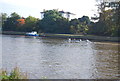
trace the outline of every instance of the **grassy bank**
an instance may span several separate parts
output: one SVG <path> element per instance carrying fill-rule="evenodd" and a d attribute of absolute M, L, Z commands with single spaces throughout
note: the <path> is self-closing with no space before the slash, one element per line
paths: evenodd
<path fill-rule="evenodd" d="M 82 39 L 86 39 L 94 41 L 105 41 L 116 42 L 120 42 L 119 38 L 120 40 L 120 37 L 114 37 L 100 36 L 90 35 L 86 35 L 72 34 L 50 34 L 44 33 L 40 33 L 38 34 L 42 37 L 48 37 L 61 38 L 69 38 Z M 7 31 L 3 31 L 2 34 L 11 35 L 24 35 L 27 33 L 25 32 L 19 32 Z"/>
<path fill-rule="evenodd" d="M 50 37 L 59 38 L 68 38 L 81 39 L 86 40 L 87 39 L 93 41 L 105 41 L 116 42 L 120 42 L 119 38 L 120 40 L 120 37 L 112 37 L 102 36 L 88 35 L 84 35 L 70 34 L 40 34 L 40 36 Z"/>

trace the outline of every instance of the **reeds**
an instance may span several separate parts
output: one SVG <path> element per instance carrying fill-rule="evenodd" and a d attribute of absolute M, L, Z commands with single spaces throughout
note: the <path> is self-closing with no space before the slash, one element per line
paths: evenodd
<path fill-rule="evenodd" d="M 9 73 L 8 74 L 7 70 L 1 70 L 0 74 L 0 78 L 1 80 L 8 79 L 8 80 L 13 79 L 28 79 L 28 77 L 27 73 L 23 73 L 19 71 L 21 70 L 17 67 L 16 67 Z"/>

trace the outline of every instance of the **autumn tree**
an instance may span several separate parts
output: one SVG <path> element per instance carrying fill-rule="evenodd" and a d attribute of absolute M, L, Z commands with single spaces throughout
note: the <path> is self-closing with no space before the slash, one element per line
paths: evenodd
<path fill-rule="evenodd" d="M 17 19 L 17 23 L 18 21 L 17 25 L 20 26 L 24 25 L 25 23 L 25 19 L 23 18 L 19 19 Z"/>

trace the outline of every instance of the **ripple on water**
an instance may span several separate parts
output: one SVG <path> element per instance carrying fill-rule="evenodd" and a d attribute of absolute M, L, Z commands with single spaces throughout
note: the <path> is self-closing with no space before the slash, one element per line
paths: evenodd
<path fill-rule="evenodd" d="M 3 61 L 2 62 L 3 68 L 11 69 L 17 65 L 19 67 L 25 72 L 27 71 L 32 78 L 36 78 L 36 79 L 40 78 L 47 77 L 47 79 L 88 79 L 88 78 L 92 79 L 96 79 L 101 78 L 106 79 L 117 78 L 118 72 L 118 58 L 117 58 L 119 53 L 118 50 L 118 44 L 114 43 L 106 43 L 93 42 L 84 40 L 76 39 L 71 39 L 70 43 L 68 39 L 44 38 L 40 37 L 39 38 L 25 37 L 6 35 L 5 36 L 3 35 L 2 41 L 3 39 L 2 46 L 2 57 Z"/>

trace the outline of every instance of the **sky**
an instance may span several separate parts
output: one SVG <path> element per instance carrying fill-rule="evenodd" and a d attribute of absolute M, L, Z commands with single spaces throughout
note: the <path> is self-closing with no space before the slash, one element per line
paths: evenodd
<path fill-rule="evenodd" d="M 43 9 L 48 10 L 56 9 L 61 10 L 65 10 L 63 11 L 70 12 L 75 14 L 77 14 L 70 17 L 73 18 L 79 18 L 83 16 L 83 15 L 91 17 L 92 16 L 96 13 L 97 7 L 95 6 L 96 4 L 96 0 L 0 0 L 0 12 L 5 13 L 7 13 L 9 15 L 14 12 L 18 13 L 21 16 L 25 17 L 32 16 L 37 18 L 41 18 L 41 16 L 40 12 L 44 11 L 43 10 Z"/>

